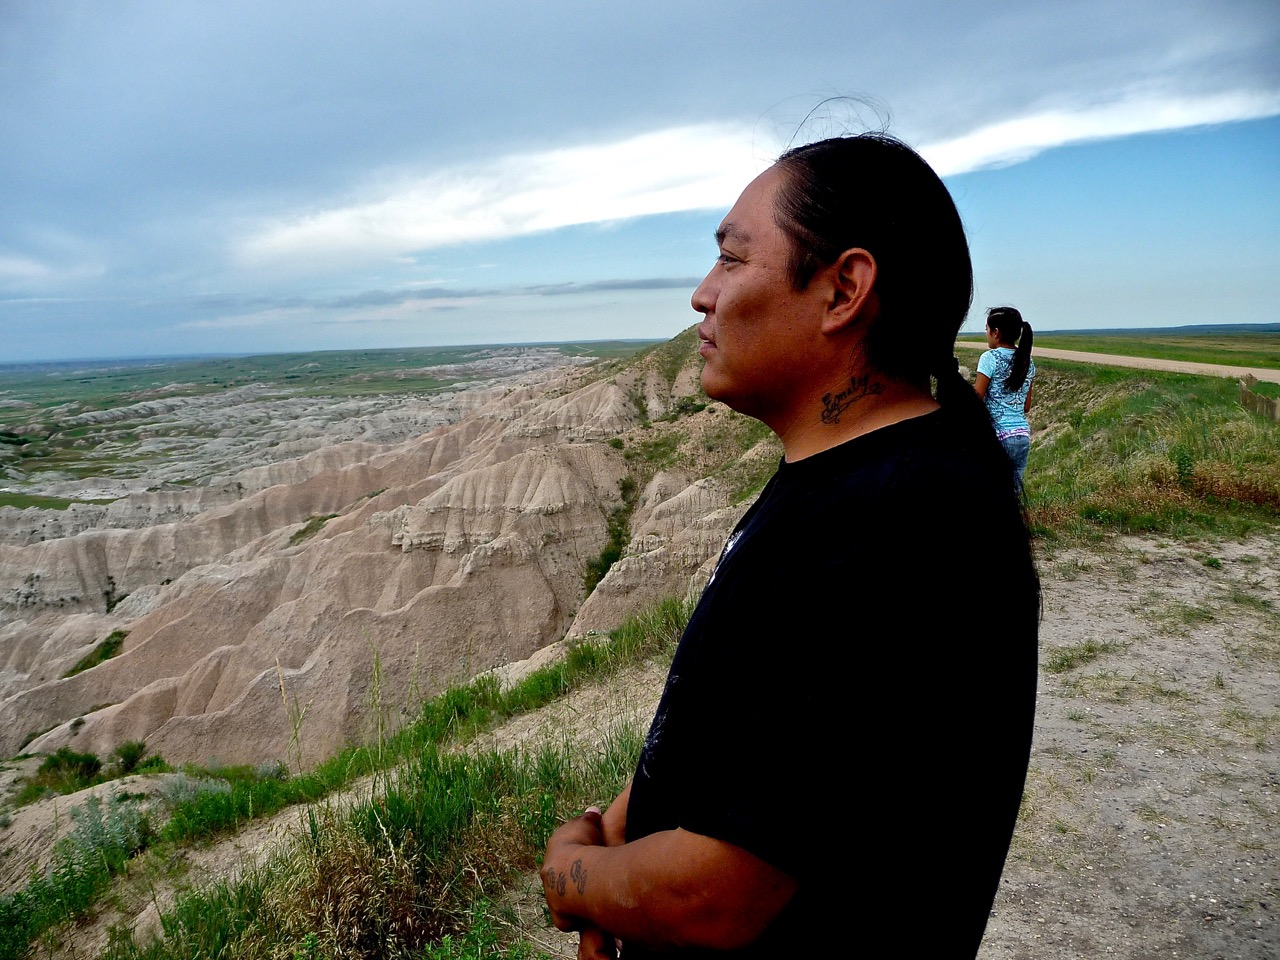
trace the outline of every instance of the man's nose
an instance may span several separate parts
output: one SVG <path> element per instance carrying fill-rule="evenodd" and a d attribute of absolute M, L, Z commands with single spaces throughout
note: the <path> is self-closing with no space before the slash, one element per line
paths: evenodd
<path fill-rule="evenodd" d="M 710 313 L 714 306 L 715 299 L 711 286 L 711 274 L 708 274 L 695 290 L 691 298 L 692 308 L 697 312 L 704 314 Z"/>

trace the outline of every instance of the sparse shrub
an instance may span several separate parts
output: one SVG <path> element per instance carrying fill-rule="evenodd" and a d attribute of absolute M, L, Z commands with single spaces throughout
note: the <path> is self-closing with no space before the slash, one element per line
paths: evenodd
<path fill-rule="evenodd" d="M 638 387 L 632 387 L 627 392 L 626 396 L 635 409 L 640 420 L 640 425 L 647 430 L 651 425 L 648 402 L 647 398 L 642 390 Z"/>
<path fill-rule="evenodd" d="M 1102 642 L 1090 640 L 1077 644 L 1052 649 L 1042 662 L 1042 669 L 1047 673 L 1063 673 L 1091 663 L 1108 653 L 1119 649 L 1119 644 L 1112 642 Z"/>
<path fill-rule="evenodd" d="M 63 676 L 63 680 L 87 670 L 117 655 L 121 650 L 124 640 L 129 636 L 128 631 L 122 630 L 115 630 L 96 645 L 92 651 L 80 660 L 69 670 Z"/>
<path fill-rule="evenodd" d="M 21 806 L 34 802 L 52 794 L 66 794 L 73 793 L 102 781 L 100 774 L 103 762 L 92 753 L 79 753 L 64 746 L 45 758 L 35 773 L 14 797 L 15 804 Z"/>
<path fill-rule="evenodd" d="M 156 792 L 167 807 L 172 808 L 193 802 L 203 793 L 230 793 L 231 785 L 224 780 L 211 777 L 194 776 L 185 772 L 179 771 L 165 778 L 158 784 Z"/>
<path fill-rule="evenodd" d="M 53 729 L 56 725 L 51 725 L 39 730 L 30 731 L 24 736 L 19 745 L 19 751 L 22 751 L 36 739 Z"/>
<path fill-rule="evenodd" d="M 339 514 L 329 514 L 322 516 L 314 515 L 310 516 L 300 529 L 296 531 L 290 536 L 289 545 L 295 545 L 313 536 L 323 528 L 328 520 L 336 518 Z"/>
<path fill-rule="evenodd" d="M 623 505 L 612 510 L 609 515 L 607 530 L 608 536 L 605 546 L 597 558 L 588 562 L 583 575 L 584 596 L 589 596 L 614 564 L 622 555 L 630 536 L 630 519 L 635 507 L 638 491 L 637 481 L 632 476 L 624 476 L 617 482 Z"/>
<path fill-rule="evenodd" d="M 122 602 L 130 595 L 127 593 L 118 593 L 116 583 L 113 576 L 107 576 L 107 585 L 102 594 L 104 601 L 106 613 L 110 613 Z"/>
<path fill-rule="evenodd" d="M 280 761 L 265 761 L 256 766 L 255 773 L 258 779 L 265 780 L 270 780 L 283 781 L 289 779 L 289 771 L 286 765 Z"/>
<path fill-rule="evenodd" d="M 667 419 L 673 421 L 682 416 L 688 416 L 700 412 L 706 408 L 708 402 L 695 396 L 685 396 L 677 399 L 672 405 Z"/>
<path fill-rule="evenodd" d="M 1177 483 L 1184 488 L 1190 487 L 1194 471 L 1194 458 L 1191 452 L 1185 445 L 1179 444 L 1171 451 L 1170 457 L 1175 469 Z"/>
<path fill-rule="evenodd" d="M 41 774 L 59 775 L 79 778 L 88 781 L 100 771 L 103 762 L 93 753 L 79 753 L 64 746 L 59 748 L 42 762 L 37 771 Z"/>
<path fill-rule="evenodd" d="M 139 766 L 147 750 L 145 743 L 140 740 L 126 742 L 117 747 L 112 753 L 121 773 L 126 775 L 135 771 Z"/>

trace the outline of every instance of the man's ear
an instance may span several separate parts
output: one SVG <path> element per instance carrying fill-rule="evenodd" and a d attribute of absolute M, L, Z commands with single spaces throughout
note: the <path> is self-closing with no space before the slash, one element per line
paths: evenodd
<path fill-rule="evenodd" d="M 843 253 L 832 266 L 832 295 L 823 323 L 822 330 L 824 334 L 837 334 L 871 313 L 876 308 L 877 300 L 873 293 L 878 268 L 875 259 L 866 249 L 852 248 Z"/>

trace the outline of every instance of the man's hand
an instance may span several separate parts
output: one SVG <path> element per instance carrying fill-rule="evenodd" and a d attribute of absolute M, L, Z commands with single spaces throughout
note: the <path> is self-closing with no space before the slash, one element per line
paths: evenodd
<path fill-rule="evenodd" d="M 614 937 L 597 926 L 588 926 L 581 931 L 577 956 L 579 960 L 614 960 L 617 956 L 617 943 Z"/>
<path fill-rule="evenodd" d="M 568 821 L 555 831 L 548 842 L 541 873 L 546 898 L 553 923 L 560 931 L 583 929 L 584 919 L 564 909 L 565 900 L 575 889 L 579 896 L 585 895 L 588 879 L 581 857 L 576 856 L 576 848 L 604 845 L 604 836 L 600 809 L 592 805 L 579 817 Z"/>
<path fill-rule="evenodd" d="M 610 934 L 656 948 L 681 947 L 720 950 L 737 949 L 756 940 L 796 892 L 796 882 L 791 876 L 745 850 L 723 841 L 680 829 L 657 832 L 629 843 L 625 842 L 627 789 L 604 816 L 594 807 L 558 828 L 548 842 L 541 873 L 552 921 L 559 930 L 581 932 L 579 956 L 591 960 L 608 959 Z"/>

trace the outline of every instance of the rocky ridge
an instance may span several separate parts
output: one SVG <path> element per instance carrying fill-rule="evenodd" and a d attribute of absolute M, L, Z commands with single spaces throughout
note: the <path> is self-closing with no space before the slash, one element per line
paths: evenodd
<path fill-rule="evenodd" d="M 171 762 L 254 762 L 283 758 L 300 742 L 309 764 L 364 734 L 374 701 L 406 708 L 443 685 L 530 654 L 560 638 L 607 628 L 660 596 L 686 592 L 739 515 L 744 486 L 777 458 L 767 443 L 738 462 L 742 446 L 724 438 L 759 440 L 740 417 L 696 399 L 696 342 L 686 335 L 650 354 L 608 370 L 529 374 L 447 395 L 441 403 L 395 400 L 343 422 L 339 437 L 320 430 L 298 440 L 299 455 L 280 459 L 269 439 L 297 430 L 275 409 L 272 428 L 242 446 L 238 470 L 226 470 L 213 455 L 208 483 L 199 487 L 141 490 L 53 530 L 26 517 L 54 511 L 4 511 L 0 525 L 9 529 L 0 558 L 0 753 L 52 750 L 65 744 L 104 755 L 124 741 L 140 739 Z M 602 552 L 619 511 L 629 516 L 630 543 L 584 604 L 583 571 Z M 68 678 L 69 668 L 115 630 L 128 632 L 120 655 Z M 393 434 L 433 423 L 442 424 L 401 440 Z M 50 532 L 46 537 L 14 534 L 23 527 Z M 241 402 L 231 424 L 251 415 Z"/>

